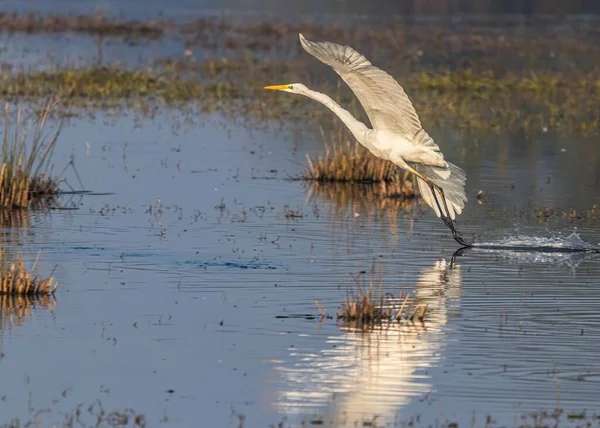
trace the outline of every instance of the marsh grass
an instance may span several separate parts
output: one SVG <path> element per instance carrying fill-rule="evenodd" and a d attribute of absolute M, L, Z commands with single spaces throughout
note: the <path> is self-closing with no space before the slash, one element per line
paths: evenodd
<path fill-rule="evenodd" d="M 303 180 L 311 180 L 321 182 L 373 183 L 386 183 L 403 186 L 405 185 L 407 175 L 391 162 L 383 160 L 374 156 L 358 144 L 346 140 L 341 142 L 337 141 L 326 143 L 325 152 L 322 156 L 313 157 L 306 155 L 308 166 L 302 176 Z M 410 189 L 410 181 L 407 185 Z"/>
<path fill-rule="evenodd" d="M 191 108 L 200 112 L 221 112 L 229 118 L 263 123 L 267 120 L 320 120 L 324 114 L 331 114 L 309 100 L 262 90 L 266 83 L 301 81 L 318 91 L 333 94 L 337 91 L 334 85 L 310 80 L 314 75 L 307 67 L 311 58 L 265 58 L 251 53 L 239 52 L 237 57 L 155 61 L 144 68 L 128 69 L 119 65 L 76 67 L 65 65 L 40 72 L 3 72 L 0 84 L 0 93 L 8 100 L 36 100 L 50 93 L 56 94 L 71 106 L 83 109 L 126 107 L 153 113 L 157 105 L 163 103 L 170 107 Z M 471 67 L 461 67 L 440 69 L 419 65 L 412 72 L 394 75 L 406 89 L 425 127 L 434 125 L 466 131 L 507 132 L 524 132 L 528 135 L 539 135 L 549 131 L 570 135 L 600 136 L 600 67 L 585 70 L 509 69 L 493 71 Z M 311 158 L 312 166 L 304 175 L 317 180 L 382 180 L 393 183 L 393 173 L 383 161 L 358 165 L 367 175 L 351 172 L 358 161 L 368 159 L 360 147 L 349 147 L 339 139 L 329 139 L 341 142 L 320 159 Z M 357 101 L 348 89 L 336 100 L 345 106 Z M 385 57 L 374 61 L 385 69 L 395 70 L 399 66 Z M 326 165 L 336 160 L 335 170 Z M 345 164 L 340 153 L 348 154 Z"/>
<path fill-rule="evenodd" d="M 354 290 L 345 298 L 337 313 L 337 320 L 346 326 L 350 325 L 359 328 L 367 328 L 371 326 L 401 322 L 412 322 L 416 321 L 423 322 L 427 313 L 428 305 L 412 298 L 409 293 L 400 292 L 397 296 L 391 293 L 383 293 L 382 267 L 380 263 L 377 270 L 379 278 L 375 280 L 376 262 L 373 262 L 368 282 L 361 284 L 360 277 L 353 276 L 356 286 Z"/>
<path fill-rule="evenodd" d="M 37 277 L 32 274 L 36 267 L 37 263 L 37 258 L 30 270 L 26 268 L 25 263 L 22 257 L 18 256 L 12 259 L 7 256 L 5 251 L 0 246 L 0 295 L 19 296 L 31 296 L 54 295 L 59 283 L 51 276 L 44 278 Z"/>
<path fill-rule="evenodd" d="M 79 15 L 62 15 L 52 14 L 44 15 L 36 13 L 19 14 L 15 12 L 0 12 L 0 30 L 11 33 L 22 32 L 30 34 L 42 32 L 51 33 L 62 33 L 66 32 L 79 33 L 107 36 L 121 36 L 133 39 L 145 38 L 150 39 L 160 39 L 169 25 L 164 20 L 146 21 L 126 21 L 116 18 L 112 18 L 99 11 L 95 14 Z"/>
<path fill-rule="evenodd" d="M 351 142 L 343 129 L 339 128 L 327 137 L 321 127 L 321 133 L 325 146 L 325 151 L 323 155 L 314 158 L 307 154 L 307 167 L 301 175 L 301 179 L 321 183 L 353 183 L 378 185 L 378 195 L 384 197 L 389 196 L 393 197 L 410 198 L 416 196 L 418 192 L 408 172 L 402 170 L 391 162 L 376 157 L 358 143 Z"/>
<path fill-rule="evenodd" d="M 50 162 L 54 148 L 60 134 L 62 122 L 57 131 L 49 138 L 45 134 L 45 129 L 54 101 L 49 101 L 41 112 L 35 115 L 35 123 L 32 136 L 27 126 L 28 122 L 20 108 L 16 111 L 16 118 L 11 117 L 9 104 L 5 104 L 4 113 L 4 131 L 2 145 L 2 163 L 0 167 L 0 209 L 17 209 L 26 208 L 35 202 L 51 202 L 59 193 L 58 182 L 50 173 Z"/>
<path fill-rule="evenodd" d="M 221 98 L 233 99 L 237 93 L 236 88 L 226 80 L 220 79 L 213 81 L 201 83 L 185 73 L 159 66 L 141 70 L 131 70 L 115 65 L 95 67 L 64 68 L 31 73 L 25 72 L 12 75 L 4 75 L 0 91 L 4 96 L 10 98 L 32 98 L 45 97 L 49 93 L 58 94 L 60 98 L 75 103 L 79 100 L 100 101 L 136 99 L 160 99 L 170 103 L 183 102 L 202 99 L 212 94 Z"/>

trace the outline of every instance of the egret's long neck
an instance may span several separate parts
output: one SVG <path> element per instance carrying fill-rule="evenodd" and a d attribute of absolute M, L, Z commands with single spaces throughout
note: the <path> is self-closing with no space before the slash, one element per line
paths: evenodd
<path fill-rule="evenodd" d="M 345 124 L 359 142 L 364 145 L 366 142 L 365 134 L 369 129 L 366 125 L 359 121 L 349 112 L 343 108 L 337 103 L 325 94 L 310 90 L 301 92 L 302 94 L 319 102 L 326 106 L 336 114 Z"/>

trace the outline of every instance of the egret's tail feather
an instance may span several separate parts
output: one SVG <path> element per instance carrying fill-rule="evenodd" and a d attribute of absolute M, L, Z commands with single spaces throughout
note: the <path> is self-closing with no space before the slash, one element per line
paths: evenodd
<path fill-rule="evenodd" d="M 448 162 L 447 168 L 418 164 L 413 166 L 416 171 L 439 187 L 443 189 L 449 213 L 450 219 L 454 220 L 457 215 L 460 215 L 468 199 L 465 192 L 466 174 L 462 169 L 455 165 Z M 424 200 L 434 211 L 439 218 L 441 215 L 430 187 L 423 179 L 417 178 L 419 190 Z M 439 203 L 442 210 L 445 210 L 442 196 L 437 188 L 435 191 Z"/>

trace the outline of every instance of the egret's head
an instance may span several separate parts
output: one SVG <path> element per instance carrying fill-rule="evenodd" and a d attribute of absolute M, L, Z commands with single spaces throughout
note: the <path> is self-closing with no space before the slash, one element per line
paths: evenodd
<path fill-rule="evenodd" d="M 269 90 L 276 90 L 294 93 L 303 93 L 308 89 L 303 84 L 299 83 L 295 83 L 291 84 L 279 85 L 268 86 L 264 87 L 264 89 Z"/>

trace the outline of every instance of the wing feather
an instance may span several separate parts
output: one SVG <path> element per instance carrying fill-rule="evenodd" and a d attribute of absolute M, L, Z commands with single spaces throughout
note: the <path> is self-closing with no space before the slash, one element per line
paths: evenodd
<path fill-rule="evenodd" d="M 326 64 L 330 65 L 352 90 L 360 101 L 374 129 L 390 131 L 405 137 L 410 141 L 422 127 L 418 116 L 412 104 L 404 90 L 394 78 L 384 71 L 372 65 L 365 57 L 349 46 L 345 46 L 330 42 L 316 42 L 308 41 L 300 33 L 299 38 L 304 50 Z"/>

